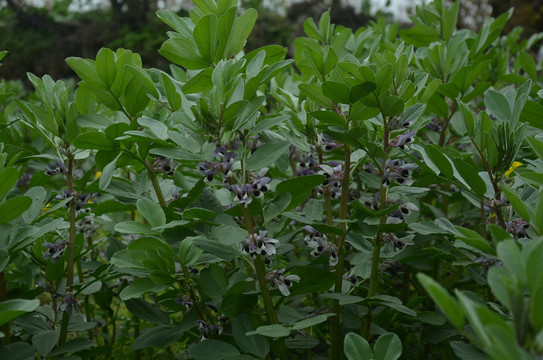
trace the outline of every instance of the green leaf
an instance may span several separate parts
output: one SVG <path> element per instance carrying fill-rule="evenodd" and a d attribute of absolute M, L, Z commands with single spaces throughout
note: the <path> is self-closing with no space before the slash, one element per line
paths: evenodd
<path fill-rule="evenodd" d="M 195 245 L 203 250 L 208 253 L 223 259 L 227 260 L 231 260 L 237 258 L 240 254 L 239 250 L 231 246 L 224 245 L 216 240 L 214 240 L 197 237 L 193 241 Z"/>
<path fill-rule="evenodd" d="M 138 200 L 136 205 L 138 210 L 143 217 L 150 223 L 152 227 L 160 227 L 166 223 L 166 218 L 163 210 L 160 205 L 151 200 L 146 198 L 143 198 Z"/>
<path fill-rule="evenodd" d="M 236 342 L 241 350 L 261 358 L 265 358 L 269 351 L 270 347 L 269 342 L 262 335 L 253 335 L 249 336 L 245 334 L 254 331 L 254 328 L 247 314 L 246 313 L 242 313 L 235 318 L 232 328 L 232 334 Z"/>
<path fill-rule="evenodd" d="M 142 319 L 156 324 L 170 324 L 170 319 L 168 315 L 162 311 L 155 305 L 148 302 L 143 299 L 137 299 L 133 298 L 125 301 L 125 304 L 128 311 Z"/>
<path fill-rule="evenodd" d="M 324 95 L 322 86 L 315 84 L 300 84 L 298 87 L 303 95 L 314 101 L 318 104 L 328 108 L 332 108 L 332 104 L 329 98 Z"/>
<path fill-rule="evenodd" d="M 146 89 L 142 83 L 137 77 L 132 77 L 126 88 L 124 96 L 124 105 L 126 110 L 131 117 L 135 117 L 139 115 L 142 111 L 146 109 L 150 101 L 149 96 L 148 98 Z"/>
<path fill-rule="evenodd" d="M 395 116 L 401 114 L 404 110 L 404 103 L 402 99 L 396 96 L 388 96 L 381 100 L 382 111 L 384 116 Z"/>
<path fill-rule="evenodd" d="M 430 277 L 422 273 L 417 274 L 417 278 L 424 288 L 429 294 L 432 299 L 443 313 L 457 329 L 463 329 L 465 322 L 462 308 L 460 305 L 443 287 Z"/>
<path fill-rule="evenodd" d="M 444 15 L 442 18 L 442 33 L 444 41 L 449 41 L 451 38 L 453 33 L 456 28 L 458 15 L 460 6 L 460 1 L 455 1 L 451 7 L 446 11 L 445 10 Z"/>
<path fill-rule="evenodd" d="M 454 173 L 453 167 L 448 157 L 443 153 L 443 149 L 438 147 L 435 145 L 425 145 L 424 149 L 429 158 L 432 162 L 440 171 L 444 176 L 448 178 L 452 178 Z"/>
<path fill-rule="evenodd" d="M 87 339 L 78 338 L 71 340 L 60 346 L 54 351 L 49 356 L 57 356 L 63 354 L 72 353 L 83 350 L 87 349 L 93 346 L 95 344 L 91 340 Z"/>
<path fill-rule="evenodd" d="M 538 157 L 543 160 L 543 141 L 537 140 L 535 137 L 531 136 L 526 138 L 528 141 L 530 145 Z M 1 180 L 1 176 L 0 174 L 0 178 Z M 1 184 L 0 187 L 1 189 Z M 1 190 L 0 193 L 1 195 Z"/>
<path fill-rule="evenodd" d="M 290 179 L 283 181 L 277 185 L 276 189 L 276 193 L 279 195 L 283 193 L 289 193 L 293 196 L 290 204 L 286 210 L 290 210 L 296 207 L 300 203 L 306 199 L 308 195 L 312 192 L 314 187 L 321 184 L 326 178 L 322 175 L 307 175 L 309 176 L 304 176 Z"/>
<path fill-rule="evenodd" d="M 217 50 L 218 42 L 218 17 L 214 14 L 208 14 L 200 19 L 196 25 L 193 32 L 195 42 L 201 55 L 208 64 L 214 63 L 215 54 Z"/>
<path fill-rule="evenodd" d="M 258 327 L 255 332 L 256 333 L 263 336 L 275 338 L 290 336 L 291 330 L 280 324 L 273 324 L 271 325 L 267 325 Z M 252 332 L 250 332 L 246 335 L 248 335 L 252 334 Z"/>
<path fill-rule="evenodd" d="M 485 99 L 484 99 L 487 110 L 487 112 L 492 114 L 498 119 L 502 121 L 507 122 L 511 121 L 512 117 L 512 110 L 506 97 L 502 94 L 494 90 L 490 90 L 485 93 Z"/>
<path fill-rule="evenodd" d="M 74 139 L 73 144 L 76 147 L 80 149 L 103 150 L 113 150 L 115 146 L 115 143 L 108 139 L 105 133 L 98 131 L 88 131 L 90 132 L 85 132 L 79 135 Z"/>
<path fill-rule="evenodd" d="M 129 234 L 133 233 L 134 234 L 142 234 L 153 235 L 158 233 L 152 230 L 150 226 L 148 225 L 133 221 L 126 221 L 118 223 L 114 226 L 115 231 L 122 233 Z"/>
<path fill-rule="evenodd" d="M 328 318 L 335 315 L 336 314 L 320 314 L 322 315 L 313 316 L 303 319 L 292 324 L 288 327 L 292 330 L 295 330 L 306 329 L 318 324 L 325 322 Z"/>
<path fill-rule="evenodd" d="M 346 84 L 334 81 L 326 81 L 322 86 L 322 90 L 324 95 L 337 103 L 348 104 L 350 103 L 350 94 L 351 90 L 349 88 Z"/>
<path fill-rule="evenodd" d="M 213 70 L 212 68 L 208 68 L 201 71 L 195 76 L 193 77 L 182 86 L 181 89 L 185 94 L 190 94 L 203 92 L 209 90 L 213 88 L 212 76 Z"/>
<path fill-rule="evenodd" d="M 0 204 L 0 224 L 7 223 L 15 219 L 16 219 L 30 207 L 32 203 L 32 198 L 25 196 L 17 196 L 19 197 L 12 198 Z"/>
<path fill-rule="evenodd" d="M 32 338 L 32 344 L 38 353 L 44 357 L 46 357 L 57 344 L 59 337 L 59 332 L 52 330 L 45 330 L 47 331 L 42 331 L 36 334 Z"/>
<path fill-rule="evenodd" d="M 407 30 L 401 30 L 399 33 L 401 38 L 409 45 L 413 45 L 418 48 L 427 46 L 433 42 L 439 41 L 439 31 L 435 27 L 423 24 L 418 24 Z"/>
<path fill-rule="evenodd" d="M 315 267 L 309 267 L 295 266 L 290 271 L 291 273 L 300 277 L 300 282 L 293 284 L 290 290 L 292 296 L 303 294 L 324 292 L 329 289 L 335 283 L 335 273 Z"/>
<path fill-rule="evenodd" d="M 503 184 L 504 185 L 500 185 L 501 190 L 503 191 L 507 198 L 509 200 L 513 207 L 524 220 L 529 221 L 533 217 L 530 209 L 526 205 L 525 201 L 523 201 L 515 191 L 507 185 Z"/>
<path fill-rule="evenodd" d="M 209 63 L 200 55 L 195 43 L 188 39 L 175 37 L 170 39 L 163 43 L 162 47 L 159 49 L 159 53 L 167 59 L 178 65 L 183 67 L 188 70 L 200 70 L 209 67 Z"/>
<path fill-rule="evenodd" d="M 363 98 L 371 93 L 376 89 L 376 85 L 375 83 L 370 81 L 367 81 L 353 86 L 350 91 L 350 103 L 354 103 L 359 100 Z"/>
<path fill-rule="evenodd" d="M 471 188 L 476 194 L 480 196 L 484 196 L 487 190 L 486 184 L 483 179 L 479 176 L 478 171 L 470 164 L 460 158 L 454 158 L 453 162 L 458 172 L 461 177 L 459 180 L 464 180 Z"/>
<path fill-rule="evenodd" d="M 65 61 L 76 73 L 81 79 L 88 83 L 91 87 L 95 87 L 100 89 L 106 89 L 107 85 L 102 81 L 100 76 L 97 71 L 95 62 L 91 60 L 79 58 L 80 57 L 68 57 Z"/>
<path fill-rule="evenodd" d="M 10 167 L 0 171 L 0 199 L 1 199 L 3 195 L 7 193 L 13 186 L 17 182 L 19 175 L 18 171 L 14 168 Z"/>
<path fill-rule="evenodd" d="M 473 345 L 471 344 L 467 344 L 462 341 L 451 341 L 450 344 L 454 352 L 460 359 L 481 360 L 489 360 L 490 358 L 485 354 Z"/>
<path fill-rule="evenodd" d="M 197 262 L 199 258 L 203 252 L 203 250 L 194 245 L 193 241 L 194 237 L 188 237 L 183 239 L 179 248 L 179 259 L 182 264 L 186 266 L 189 266 Z"/>
<path fill-rule="evenodd" d="M 137 298 L 141 296 L 146 293 L 150 292 L 157 293 L 163 291 L 168 285 L 159 285 L 154 282 L 148 278 L 138 278 L 120 292 L 119 297 L 121 300 L 126 301 L 130 299 Z"/>
<path fill-rule="evenodd" d="M 39 300 L 12 299 L 11 299 L 0 303 L 0 326 L 1 326 L 11 321 L 20 316 L 33 311 L 38 307 L 40 303 Z"/>
<path fill-rule="evenodd" d="M 189 355 L 196 360 L 214 360 L 223 359 L 234 358 L 241 355 L 239 351 L 232 345 L 223 341 L 212 339 L 204 341 L 194 344 L 189 347 Z"/>
<path fill-rule="evenodd" d="M 226 47 L 225 52 L 227 52 L 227 55 L 234 55 L 238 53 L 245 45 L 246 41 L 250 34 L 253 28 L 255 23 L 258 16 L 258 12 L 254 8 L 249 8 L 238 17 L 235 22 L 232 31 L 230 35 L 229 40 L 230 45 Z"/>
<path fill-rule="evenodd" d="M 105 166 L 100 176 L 99 181 L 99 189 L 103 191 L 107 189 L 110 184 L 112 179 L 113 173 L 116 167 L 116 163 L 121 155 L 120 153 L 115 159 Z"/>
<path fill-rule="evenodd" d="M 345 355 L 348 360 L 369 360 L 373 359 L 372 351 L 368 342 L 364 338 L 359 335 L 355 333 L 351 332 L 346 335 L 344 339 L 344 349 Z"/>
<path fill-rule="evenodd" d="M 276 161 L 284 154 L 288 154 L 288 150 L 291 143 L 286 141 L 284 142 L 267 143 L 258 148 L 247 160 L 247 169 L 251 171 L 259 171 L 264 168 L 270 166 L 275 165 Z"/>
<path fill-rule="evenodd" d="M 200 272 L 200 285 L 202 289 L 206 295 L 213 299 L 220 297 L 225 294 L 228 287 L 228 283 L 229 279 L 226 272 L 223 268 L 216 264 L 212 264 L 210 267 L 205 269 Z"/>
<path fill-rule="evenodd" d="M 183 331 L 176 326 L 172 325 L 162 325 L 150 328 L 144 331 L 139 337 L 135 339 L 132 345 L 132 350 L 138 350 L 151 347 L 165 348 L 174 342 L 180 340 L 183 335 Z"/>
<path fill-rule="evenodd" d="M 107 48 L 101 48 L 97 54 L 95 63 L 97 72 L 100 78 L 104 83 L 108 89 L 111 88 L 115 80 L 117 69 L 115 65 L 115 53 L 111 50 Z"/>
<path fill-rule="evenodd" d="M 496 251 L 488 244 L 487 240 L 480 235 L 475 231 L 459 226 L 455 226 L 456 230 L 463 234 L 457 237 L 465 243 L 471 246 L 484 252 L 484 253 L 494 255 Z"/>
<path fill-rule="evenodd" d="M 532 56 L 525 51 L 521 51 L 518 56 L 518 59 L 523 70 L 535 81 L 537 80 L 537 73 L 536 64 Z"/>
<path fill-rule="evenodd" d="M 543 186 L 539 188 L 539 194 L 535 209 L 533 218 L 530 219 L 531 223 L 539 234 L 543 234 L 543 221 L 540 219 L 543 219 Z"/>
<path fill-rule="evenodd" d="M 282 213 L 290 204 L 293 196 L 289 193 L 282 193 L 277 196 L 273 201 L 269 202 L 268 206 L 264 210 L 264 220 L 267 222 L 273 219 Z"/>
<path fill-rule="evenodd" d="M 401 356 L 402 352 L 402 345 L 401 341 L 397 335 L 393 333 L 389 333 L 380 336 L 377 340 L 374 346 L 374 354 L 375 360 L 397 360 Z"/>
<path fill-rule="evenodd" d="M 532 126 L 539 129 L 543 130 L 543 118 L 541 115 L 543 112 L 543 105 L 531 100 L 527 100 L 525 105 L 522 110 L 520 120 L 527 122 Z"/>

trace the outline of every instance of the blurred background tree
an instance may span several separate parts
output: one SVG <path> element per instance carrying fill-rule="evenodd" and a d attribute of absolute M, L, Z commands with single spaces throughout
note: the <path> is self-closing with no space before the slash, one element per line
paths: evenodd
<path fill-rule="evenodd" d="M 156 10 L 167 8 L 185 17 L 192 6 L 191 0 L 0 0 L 0 50 L 7 50 L 11 53 L 3 60 L 2 77 L 10 79 L 24 79 L 28 71 L 40 76 L 47 73 L 57 79 L 74 76 L 63 60 L 69 56 L 92 58 L 101 47 L 128 48 L 141 54 L 144 65 L 164 69 L 169 64 L 157 52 L 166 37 L 165 32 L 169 29 L 155 17 Z M 417 3 L 410 0 L 380 1 L 385 6 L 376 12 L 374 4 L 376 0 L 240 0 L 243 8 L 253 7 L 259 11 L 259 18 L 247 45 L 247 51 L 268 44 L 291 45 L 294 38 L 303 35 L 303 21 L 308 17 L 316 18 L 331 5 L 331 18 L 335 24 L 347 26 L 355 29 L 364 26 L 378 14 L 386 17 L 388 21 L 394 21 L 395 6 L 408 6 Z M 516 10 L 508 26 L 512 27 L 520 25 L 527 27 L 522 35 L 526 37 L 534 33 L 543 31 L 543 2 L 539 0 L 462 0 L 461 26 L 477 29 L 486 17 L 499 15 L 514 6 Z"/>

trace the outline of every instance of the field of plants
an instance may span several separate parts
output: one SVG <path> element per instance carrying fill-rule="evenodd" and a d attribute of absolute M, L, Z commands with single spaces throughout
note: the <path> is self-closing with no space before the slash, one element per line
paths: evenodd
<path fill-rule="evenodd" d="M 541 60 L 536 60 L 543 34 L 521 40 L 521 28 L 502 34 L 511 12 L 486 20 L 479 32 L 457 28 L 459 1 L 447 6 L 440 0 L 418 8 L 413 27 L 401 30 L 381 19 L 356 31 L 330 23 L 329 11 L 304 23 L 306 37 L 294 39 L 295 58 L 286 60 L 286 49 L 272 44 L 245 54 L 244 47 L 257 17 L 256 9 L 238 9 L 236 0 L 197 0 L 187 19 L 168 11 L 156 13 L 171 29 L 159 53 L 171 63 L 169 72 L 143 66 L 140 55 L 127 49 L 101 49 L 94 59 L 66 58 L 78 81 L 28 75 L 33 91 L 24 90 L 22 82 L 0 81 L 0 359 L 196 359 L 329 359 L 336 360 L 457 359 L 536 360 L 543 356 L 543 77 Z"/>

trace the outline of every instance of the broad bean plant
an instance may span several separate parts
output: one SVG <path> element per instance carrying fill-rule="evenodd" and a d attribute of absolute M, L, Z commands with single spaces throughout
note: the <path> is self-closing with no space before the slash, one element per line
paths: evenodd
<path fill-rule="evenodd" d="M 196 0 L 188 18 L 163 10 L 156 15 L 171 28 L 159 52 L 171 63 L 169 71 L 143 67 L 140 55 L 126 49 L 101 49 L 94 59 L 66 58 L 77 82 L 27 75 L 35 90 L 27 94 L 18 82 L 0 82 L 0 359 L 334 359 L 540 359 L 543 351 L 543 65 L 535 60 L 542 34 L 520 40 L 521 29 L 501 34 L 512 12 L 485 21 L 479 32 L 457 28 L 459 1 L 446 6 L 442 0 L 420 6 L 409 30 L 378 20 L 356 31 L 331 24 L 329 11 L 304 23 L 306 37 L 294 39 L 294 59 L 286 59 L 285 48 L 273 44 L 247 53 L 243 49 L 258 15 L 254 9 L 239 9 L 236 0 Z"/>

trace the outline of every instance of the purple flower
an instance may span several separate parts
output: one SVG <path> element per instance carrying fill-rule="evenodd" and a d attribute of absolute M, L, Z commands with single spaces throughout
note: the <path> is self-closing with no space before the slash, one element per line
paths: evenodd
<path fill-rule="evenodd" d="M 319 232 L 311 226 L 307 225 L 303 227 L 308 233 L 305 237 L 304 240 L 308 246 L 308 247 L 312 249 L 311 255 L 317 257 L 326 252 L 330 253 L 329 261 L 329 265 L 333 266 L 337 265 L 338 259 L 337 252 L 338 250 L 336 245 L 329 241 L 326 235 Z"/>
<path fill-rule="evenodd" d="M 397 147 L 403 150 L 408 150 L 410 145 L 413 141 L 415 133 L 412 131 L 408 131 L 403 134 L 399 135 L 395 138 L 390 141 L 390 146 L 395 147 Z"/>
<path fill-rule="evenodd" d="M 55 263 L 59 261 L 63 254 L 66 246 L 68 242 L 61 240 L 54 244 L 49 242 L 46 242 L 41 245 L 46 248 L 46 251 L 42 255 L 44 260 L 51 260 L 51 262 Z"/>
<path fill-rule="evenodd" d="M 292 282 L 300 282 L 300 277 L 296 275 L 292 275 L 284 276 L 285 269 L 280 270 L 274 270 L 265 275 L 265 280 L 271 283 L 274 288 L 278 288 L 281 293 L 285 296 L 291 295 L 290 294 L 289 288 L 292 284 Z"/>
<path fill-rule="evenodd" d="M 69 291 L 70 292 L 67 292 L 61 303 L 59 307 L 59 311 L 66 311 L 71 315 L 73 310 L 74 310 L 79 313 L 79 309 L 77 301 L 74 296 L 73 293 Z"/>
<path fill-rule="evenodd" d="M 66 173 L 68 172 L 64 163 L 60 159 L 56 158 L 55 158 L 53 162 L 47 164 L 45 174 L 49 176 L 51 176 L 60 173 Z"/>
<path fill-rule="evenodd" d="M 255 233 L 250 235 L 244 242 L 242 248 L 242 252 L 251 256 L 252 257 L 262 254 L 263 255 L 272 256 L 276 254 L 276 246 L 279 242 L 278 240 L 266 237 L 267 231 L 261 229 L 258 234 Z"/>

